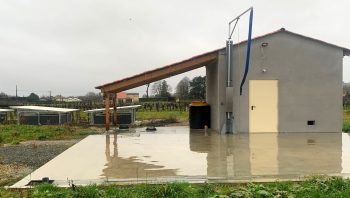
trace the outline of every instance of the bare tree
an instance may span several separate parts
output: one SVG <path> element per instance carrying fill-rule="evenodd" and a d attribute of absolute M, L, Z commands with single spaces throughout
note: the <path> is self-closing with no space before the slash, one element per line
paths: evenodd
<path fill-rule="evenodd" d="M 163 81 L 159 81 L 155 82 L 152 86 L 152 92 L 155 97 L 170 97 L 171 95 L 171 93 L 170 93 L 172 90 L 170 86 L 164 79 Z"/>
<path fill-rule="evenodd" d="M 161 93 L 161 81 L 156 81 L 158 82 L 154 82 L 152 85 L 151 89 L 152 95 L 157 96 L 159 96 Z"/>
<path fill-rule="evenodd" d="M 99 93 L 89 92 L 87 93 L 83 96 L 77 97 L 80 99 L 84 101 L 102 101 L 103 99 L 103 98 Z"/>
<path fill-rule="evenodd" d="M 176 97 L 178 97 L 180 99 L 188 99 L 189 97 L 190 80 L 188 77 L 184 77 L 177 85 L 176 88 Z"/>
<path fill-rule="evenodd" d="M 149 89 L 150 83 L 149 83 L 145 86 L 147 86 L 146 92 L 147 96 L 146 94 L 147 98 L 149 98 Z"/>

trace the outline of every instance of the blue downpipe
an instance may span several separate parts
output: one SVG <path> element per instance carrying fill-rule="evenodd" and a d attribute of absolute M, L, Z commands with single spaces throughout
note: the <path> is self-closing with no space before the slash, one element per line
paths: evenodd
<path fill-rule="evenodd" d="M 246 80 L 246 78 L 248 74 L 249 70 L 250 58 L 251 42 L 252 31 L 253 15 L 253 10 L 252 8 L 250 12 L 249 25 L 248 41 L 247 45 L 246 60 L 246 61 L 244 74 L 240 85 L 240 95 L 242 95 L 242 89 Z"/>

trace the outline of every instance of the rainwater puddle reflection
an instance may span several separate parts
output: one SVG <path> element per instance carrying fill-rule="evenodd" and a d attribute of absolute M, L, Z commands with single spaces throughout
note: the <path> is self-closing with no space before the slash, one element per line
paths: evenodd
<path fill-rule="evenodd" d="M 159 127 L 158 131 L 149 133 L 139 129 L 134 133 L 124 133 L 104 135 L 93 135 L 86 138 L 52 160 L 13 186 L 25 186 L 31 180 L 39 180 L 45 176 L 56 181 L 55 183 L 63 186 L 67 184 L 67 179 L 83 184 L 109 182 L 131 182 L 173 181 L 175 180 L 201 182 L 208 181 L 247 181 L 264 179 L 268 180 L 285 179 L 297 179 L 302 176 L 314 174 L 342 175 L 348 176 L 350 172 L 350 138 L 349 134 L 333 133 L 275 133 L 253 134 L 220 135 L 214 132 L 206 134 L 201 130 L 191 131 L 186 127 Z"/>

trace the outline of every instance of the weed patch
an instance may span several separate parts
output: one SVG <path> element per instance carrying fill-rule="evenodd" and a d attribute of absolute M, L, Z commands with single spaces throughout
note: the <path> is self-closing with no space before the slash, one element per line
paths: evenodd
<path fill-rule="evenodd" d="M 81 187 L 67 188 L 59 188 L 49 184 L 44 184 L 37 186 L 32 189 L 28 189 L 19 191 L 0 189 L 0 197 L 31 197 L 35 198 L 44 197 L 99 197 L 103 198 L 116 197 L 131 197 L 146 198 L 150 197 L 169 198 L 185 198 L 189 197 L 200 198 L 208 197 L 213 198 L 228 198 L 232 197 L 243 198 L 276 198 L 274 197 L 285 198 L 324 197 L 328 198 L 339 197 L 350 197 L 350 180 L 339 177 L 332 177 L 320 176 L 318 177 L 312 177 L 304 181 L 298 182 L 284 182 L 262 183 L 234 184 L 199 184 L 177 183 L 172 183 L 155 185 L 151 184 L 142 184 L 126 186 L 109 185 L 107 186 L 102 185 L 100 186 L 93 185 Z"/>
<path fill-rule="evenodd" d="M 13 124 L 15 125 L 0 125 L 0 144 L 17 144 L 22 141 L 33 140 L 56 140 L 77 139 L 82 138 L 88 135 L 97 133 L 97 129 L 89 129 L 66 125 L 68 126 L 41 126 L 23 125 L 19 125 Z"/>

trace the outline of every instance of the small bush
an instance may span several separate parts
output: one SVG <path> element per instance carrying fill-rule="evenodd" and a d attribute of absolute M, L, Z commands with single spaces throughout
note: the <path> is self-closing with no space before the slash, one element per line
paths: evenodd
<path fill-rule="evenodd" d="M 12 134 L 13 137 L 19 137 L 20 135 L 20 133 L 16 131 L 13 131 Z"/>
<path fill-rule="evenodd" d="M 48 138 L 48 136 L 44 135 L 40 135 L 40 137 L 39 135 L 37 139 L 40 140 L 47 140 Z"/>
<path fill-rule="evenodd" d="M 73 197 L 78 198 L 90 198 L 107 197 L 105 196 L 105 192 L 104 190 L 99 188 L 95 185 L 90 185 L 92 186 L 81 187 L 75 188 L 77 189 L 73 191 Z"/>
<path fill-rule="evenodd" d="M 42 184 L 35 187 L 31 196 L 33 198 L 41 198 L 48 197 L 55 198 L 68 197 L 67 194 L 66 190 L 60 188 L 50 184 Z"/>
<path fill-rule="evenodd" d="M 20 144 L 21 141 L 19 140 L 15 140 L 11 142 L 12 145 L 16 145 Z"/>

